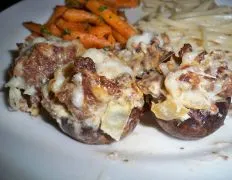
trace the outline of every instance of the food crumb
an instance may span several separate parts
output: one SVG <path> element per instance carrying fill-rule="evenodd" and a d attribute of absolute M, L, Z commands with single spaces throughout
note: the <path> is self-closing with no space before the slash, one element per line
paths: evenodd
<path fill-rule="evenodd" d="M 221 155 L 221 158 L 225 159 L 223 160 L 228 160 L 229 158 L 229 156 L 225 155 Z"/>
<path fill-rule="evenodd" d="M 118 158 L 118 153 L 116 152 L 111 152 L 106 156 L 110 159 L 113 160 L 117 160 Z"/>
<path fill-rule="evenodd" d="M 216 155 L 224 160 L 228 160 L 229 158 L 229 156 L 221 154 L 217 153 L 219 152 L 212 151 L 214 152 L 210 152 L 215 155 Z"/>
<path fill-rule="evenodd" d="M 129 160 L 127 159 L 122 160 L 125 162 L 129 162 Z"/>
<path fill-rule="evenodd" d="M 224 145 L 225 144 L 232 145 L 232 142 L 224 141 L 216 141 L 218 142 L 214 142 L 213 145 Z"/>
<path fill-rule="evenodd" d="M 107 154 L 107 158 L 109 158 L 111 160 L 120 160 L 126 163 L 130 161 L 129 160 L 127 157 L 124 157 L 120 155 L 116 152 L 111 152 Z"/>

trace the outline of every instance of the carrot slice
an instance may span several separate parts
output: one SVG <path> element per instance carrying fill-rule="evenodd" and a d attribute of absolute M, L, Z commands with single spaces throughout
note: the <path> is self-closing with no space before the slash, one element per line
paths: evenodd
<path fill-rule="evenodd" d="M 38 34 L 41 34 L 41 30 L 42 26 L 41 24 L 36 23 L 29 21 L 31 22 L 24 22 L 23 25 L 25 27 L 32 32 L 34 32 Z"/>
<path fill-rule="evenodd" d="M 90 0 L 86 3 L 86 7 L 91 11 L 96 14 L 100 16 L 111 26 L 116 30 L 123 36 L 127 39 L 132 36 L 136 34 L 136 32 L 128 23 L 124 21 L 118 16 L 110 10 L 109 11 L 108 7 L 101 3 L 95 0 Z"/>
<path fill-rule="evenodd" d="M 100 17 L 99 17 L 94 14 L 87 12 L 83 10 L 75 9 L 69 9 L 63 14 L 63 18 L 68 21 L 75 22 L 87 22 L 95 24 L 102 24 L 103 22 Z"/>
<path fill-rule="evenodd" d="M 54 24 L 56 20 L 64 14 L 64 13 L 68 8 L 65 6 L 56 6 L 53 12 L 53 13 L 49 19 L 45 24 L 48 28 L 51 24 Z"/>
<path fill-rule="evenodd" d="M 108 35 L 112 33 L 112 32 L 111 28 L 107 25 L 101 25 L 99 26 L 91 27 L 89 31 L 89 33 L 94 35 L 100 38 L 104 38 L 103 37 Z"/>
<path fill-rule="evenodd" d="M 118 41 L 120 44 L 125 45 L 127 41 L 121 34 L 114 30 L 112 32 L 113 37 L 117 40 L 115 41 Z"/>
<path fill-rule="evenodd" d="M 90 34 L 85 33 L 78 31 L 73 31 L 68 35 L 66 35 L 62 37 L 66 40 L 71 40 L 79 38 L 80 40 L 83 44 L 85 48 L 91 48 L 93 47 L 97 48 L 112 47 L 112 44 L 107 40 L 103 38 L 98 38 L 97 36 Z"/>
<path fill-rule="evenodd" d="M 54 24 L 51 24 L 49 28 L 49 29 L 52 35 L 53 34 L 55 36 L 61 37 L 60 36 L 62 35 L 62 31 Z"/>
<path fill-rule="evenodd" d="M 118 8 L 115 2 L 115 0 L 98 0 L 99 2 L 107 6 L 108 6 L 108 7 L 113 13 L 117 14 L 118 10 Z"/>
<path fill-rule="evenodd" d="M 78 23 L 66 21 L 64 19 L 60 18 L 56 21 L 56 24 L 59 28 L 63 30 L 76 31 L 83 31 L 83 32 L 87 30 L 85 29 L 87 29 L 89 25 L 86 23 Z"/>
<path fill-rule="evenodd" d="M 116 41 L 112 34 L 109 34 L 108 38 L 107 38 L 109 42 L 113 45 L 117 42 Z"/>
<path fill-rule="evenodd" d="M 118 8 L 133 8 L 138 6 L 139 4 L 139 0 L 115 0 L 116 6 Z"/>
<path fill-rule="evenodd" d="M 78 8 L 82 8 L 84 5 L 86 1 L 84 0 L 65 0 L 65 3 L 67 7 Z"/>
<path fill-rule="evenodd" d="M 97 0 L 100 2 L 110 7 L 113 7 L 118 9 L 119 8 L 131 8 L 135 7 L 139 5 L 139 0 Z"/>

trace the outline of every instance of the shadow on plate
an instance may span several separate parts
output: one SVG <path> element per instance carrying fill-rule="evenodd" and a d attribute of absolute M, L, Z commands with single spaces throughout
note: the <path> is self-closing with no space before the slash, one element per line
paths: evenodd
<path fill-rule="evenodd" d="M 140 120 L 140 124 L 146 127 L 151 127 L 157 129 L 159 132 L 164 133 L 165 133 L 156 121 L 155 118 L 154 114 L 149 110 L 145 112 L 143 116 L 142 116 Z"/>
<path fill-rule="evenodd" d="M 58 126 L 55 119 L 53 119 L 45 109 L 41 107 L 40 112 L 41 119 L 46 123 L 50 124 L 51 125 L 57 130 L 61 132 L 62 132 L 60 128 Z"/>

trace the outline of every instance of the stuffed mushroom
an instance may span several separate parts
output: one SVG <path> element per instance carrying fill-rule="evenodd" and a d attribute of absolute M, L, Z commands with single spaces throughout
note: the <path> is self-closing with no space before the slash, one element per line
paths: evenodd
<path fill-rule="evenodd" d="M 210 53 L 195 51 L 193 51 L 190 44 L 186 44 L 179 53 L 179 57 L 173 56 L 166 62 L 159 64 L 156 70 L 145 73 L 142 76 L 138 81 L 138 85 L 143 92 L 151 97 L 151 111 L 155 114 L 156 120 L 163 130 L 172 136 L 181 139 L 190 140 L 204 137 L 212 133 L 222 126 L 226 117 L 229 108 L 232 91 L 232 73 L 231 54 L 221 51 L 214 51 Z"/>
<path fill-rule="evenodd" d="M 73 62 L 68 65 L 64 66 L 56 71 L 54 77 L 43 89 L 43 96 L 42 105 L 57 122 L 62 131 L 78 141 L 89 144 L 107 144 L 119 140 L 124 137 L 132 131 L 138 123 L 141 115 L 144 103 L 142 92 L 138 88 L 132 75 L 132 70 L 122 62 L 111 52 L 103 50 L 89 49 L 84 53 L 82 57 L 76 58 Z"/>
<path fill-rule="evenodd" d="M 12 67 L 10 70 L 10 80 L 6 83 L 5 87 L 9 88 L 9 104 L 13 110 L 20 110 L 25 112 L 29 112 L 33 115 L 38 115 L 39 113 L 41 97 L 41 89 L 42 85 L 46 84 L 53 76 L 55 70 L 59 67 L 63 65 L 67 64 L 71 61 L 76 57 L 81 55 L 85 50 L 82 44 L 78 40 L 70 41 L 64 41 L 58 38 L 52 37 L 45 38 L 39 37 L 35 37 L 31 36 L 25 43 L 18 44 L 19 48 L 19 56 L 16 58 Z"/>

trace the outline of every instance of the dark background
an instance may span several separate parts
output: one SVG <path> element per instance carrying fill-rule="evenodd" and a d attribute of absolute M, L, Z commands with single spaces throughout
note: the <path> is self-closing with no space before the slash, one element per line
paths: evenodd
<path fill-rule="evenodd" d="M 0 12 L 14 4 L 22 0 L 2 0 L 0 4 L 1 4 L 0 8 Z"/>

